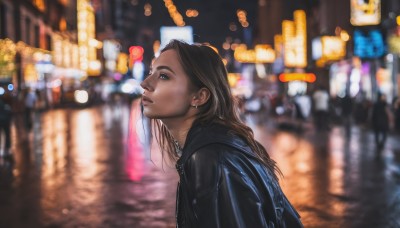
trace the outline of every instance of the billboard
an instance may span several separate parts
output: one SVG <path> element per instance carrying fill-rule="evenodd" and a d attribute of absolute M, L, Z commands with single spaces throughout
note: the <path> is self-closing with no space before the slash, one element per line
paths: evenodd
<path fill-rule="evenodd" d="M 350 21 L 352 25 L 357 26 L 376 25 L 380 23 L 381 19 L 381 0 L 351 0 L 351 16 Z"/>
<path fill-rule="evenodd" d="M 190 26 L 185 26 L 181 27 L 175 26 L 162 26 L 160 29 L 160 40 L 161 38 L 160 50 L 166 46 L 172 39 L 175 39 L 183 41 L 187 43 L 192 44 L 193 42 L 193 28 Z"/>

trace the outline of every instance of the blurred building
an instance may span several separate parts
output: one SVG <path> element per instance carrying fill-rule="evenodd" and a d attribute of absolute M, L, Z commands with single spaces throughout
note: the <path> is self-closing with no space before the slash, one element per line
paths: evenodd
<path fill-rule="evenodd" d="M 277 54 L 277 58 L 272 67 L 275 75 L 286 72 L 293 73 L 311 72 L 316 74 L 316 81 L 312 83 L 307 83 L 308 91 L 313 90 L 316 84 L 322 84 L 330 88 L 332 97 L 343 97 L 345 93 L 351 93 L 353 97 L 360 93 L 366 99 L 373 99 L 377 91 L 385 93 L 389 97 L 388 101 L 399 95 L 399 63 L 400 31 L 399 26 L 400 4 L 399 0 L 377 1 L 356 1 L 340 0 L 336 1 L 324 0 L 315 1 L 307 0 L 286 0 L 282 1 L 276 0 L 259 0 L 258 5 L 258 31 L 255 35 L 254 43 L 261 43 L 273 45 Z M 295 10 L 303 10 L 306 15 L 306 39 L 307 65 L 302 67 L 294 67 L 286 63 L 289 50 L 284 41 L 276 38 L 285 33 L 284 24 L 296 23 L 294 14 Z M 288 89 L 290 82 L 284 82 L 284 90 Z M 294 34 L 298 31 L 293 29 Z M 277 41 L 282 42 L 277 45 Z M 283 56 L 281 60 L 279 54 Z"/>
<path fill-rule="evenodd" d="M 76 15 L 73 1 L 63 0 L 52 1 L 38 0 L 2 0 L 0 3 L 0 59 L 1 65 L 8 66 L 3 68 L 0 73 L 0 81 L 3 85 L 7 84 L 7 92 L 18 94 L 24 89 L 29 87 L 35 89 L 42 97 L 44 102 L 48 102 L 47 83 L 52 81 L 54 69 L 58 67 L 71 68 L 73 63 L 71 53 L 65 53 L 72 51 L 72 47 L 76 42 L 76 24 L 71 15 Z"/>
<path fill-rule="evenodd" d="M 4 40 L 9 39 L 16 45 L 11 48 L 15 50 L 16 71 L 18 71 L 15 78 L 11 75 L 2 75 L 2 79 L 8 78 L 15 81 L 17 89 L 22 88 L 25 81 L 23 72 L 30 63 L 25 53 L 34 50 L 45 53 L 51 52 L 52 40 L 52 36 L 56 33 L 61 33 L 74 29 L 71 23 L 67 24 L 66 16 L 68 12 L 68 1 L 64 0 L 56 1 L 32 0 L 2 0 L 0 3 L 0 8 L 1 12 L 0 17 L 0 38 Z"/>

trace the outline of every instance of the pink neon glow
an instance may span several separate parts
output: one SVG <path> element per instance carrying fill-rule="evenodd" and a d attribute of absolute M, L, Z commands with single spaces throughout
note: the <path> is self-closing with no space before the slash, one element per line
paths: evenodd
<path fill-rule="evenodd" d="M 128 175 L 131 180 L 136 181 L 140 181 L 143 175 L 144 171 L 144 161 L 143 148 L 139 140 L 139 136 L 136 130 L 136 123 L 140 120 L 140 116 L 138 106 L 133 101 L 131 109 L 129 120 L 129 127 L 128 138 L 127 143 L 128 141 L 125 168 Z"/>

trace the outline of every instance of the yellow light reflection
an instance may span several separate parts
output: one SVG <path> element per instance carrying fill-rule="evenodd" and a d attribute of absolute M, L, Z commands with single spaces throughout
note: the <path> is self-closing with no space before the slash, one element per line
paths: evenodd
<path fill-rule="evenodd" d="M 335 199 L 332 195 L 344 195 L 344 169 L 343 138 L 332 136 L 313 136 L 321 138 L 315 141 L 292 132 L 281 131 L 271 134 L 264 127 L 256 126 L 251 126 L 259 142 L 271 142 L 264 145 L 270 155 L 277 163 L 284 176 L 280 181 L 283 190 L 303 218 L 303 222 L 309 226 L 313 223 L 312 219 L 316 216 L 315 211 L 324 211 L 329 210 L 331 215 L 342 217 L 346 210 L 346 204 L 339 200 Z M 284 122 L 296 126 L 300 126 L 295 122 Z M 313 208 L 313 211 L 307 210 L 301 208 Z"/>
<path fill-rule="evenodd" d="M 42 133 L 43 137 L 43 156 L 42 175 L 42 179 L 45 186 L 50 187 L 57 183 L 62 182 L 63 176 L 58 175 L 59 173 L 63 173 L 66 165 L 66 152 L 67 148 L 66 141 L 67 137 L 66 114 L 61 110 L 56 110 L 58 111 L 47 112 L 43 119 Z"/>
<path fill-rule="evenodd" d="M 75 154 L 74 155 L 76 159 L 77 169 L 80 170 L 79 175 L 80 179 L 87 180 L 94 177 L 98 169 L 96 160 L 97 156 L 95 145 L 96 139 L 95 133 L 96 133 L 95 124 L 92 111 L 88 110 L 80 110 L 74 117 L 71 128 L 73 137 L 73 145 Z"/>

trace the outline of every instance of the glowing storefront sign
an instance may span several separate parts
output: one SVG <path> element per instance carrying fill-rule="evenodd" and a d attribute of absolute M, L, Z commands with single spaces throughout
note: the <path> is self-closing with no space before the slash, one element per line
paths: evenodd
<path fill-rule="evenodd" d="M 388 40 L 388 44 L 390 52 L 398 54 L 400 54 L 400 37 L 391 35 L 392 36 L 389 36 Z"/>
<path fill-rule="evenodd" d="M 328 61 L 335 61 L 340 60 L 344 58 L 346 54 L 346 42 L 339 36 L 321 36 L 323 37 L 314 38 L 312 41 L 312 55 L 314 60 L 317 60 L 317 66 L 323 67 Z"/>
<path fill-rule="evenodd" d="M 105 59 L 108 60 L 116 60 L 118 57 L 118 53 L 119 55 L 121 47 L 120 45 L 117 41 L 111 40 L 104 40 L 103 44 L 103 54 Z"/>
<path fill-rule="evenodd" d="M 315 82 L 316 78 L 315 74 L 311 73 L 283 73 L 279 75 L 279 79 L 281 82 L 298 81 L 303 81 L 311 83 Z"/>
<path fill-rule="evenodd" d="M 124 53 L 119 53 L 117 61 L 116 71 L 122 74 L 126 74 L 128 71 L 128 55 Z"/>
<path fill-rule="evenodd" d="M 121 48 L 120 44 L 116 41 L 112 40 L 104 40 L 103 43 L 103 55 L 105 59 L 105 68 L 109 71 L 115 71 L 116 67 L 116 62 L 118 58 L 118 54 L 120 53 L 120 48 Z"/>
<path fill-rule="evenodd" d="M 71 67 L 75 69 L 79 69 L 80 64 L 79 59 L 79 46 L 76 44 L 71 44 L 72 46 L 71 54 L 72 56 Z"/>
<path fill-rule="evenodd" d="M 282 23 L 282 33 L 284 49 L 284 62 L 286 67 L 306 67 L 307 65 L 306 27 L 306 13 L 302 10 L 296 10 L 294 13 L 294 21 L 284 20 Z"/>
<path fill-rule="evenodd" d="M 366 0 L 351 0 L 351 16 L 350 20 L 351 24 L 355 26 L 376 25 L 380 23 L 381 19 L 381 1 L 379 0 L 367 0 L 367 2 L 364 1 Z"/>
<path fill-rule="evenodd" d="M 272 49 L 270 45 L 267 45 L 261 44 L 259 45 L 255 45 L 256 59 L 256 63 L 270 63 L 274 62 L 275 58 L 275 51 Z"/>
<path fill-rule="evenodd" d="M 72 68 L 79 69 L 79 48 L 77 44 L 71 42 L 70 40 L 66 39 L 59 35 L 53 35 L 52 38 L 52 60 L 55 66 L 65 68 Z"/>
<path fill-rule="evenodd" d="M 388 40 L 388 46 L 389 50 L 391 53 L 400 54 L 400 26 L 397 26 L 396 30 L 391 34 L 389 36 L 387 42 Z M 400 16 L 397 17 L 400 18 Z M 400 22 L 400 19 L 399 20 Z"/>
<path fill-rule="evenodd" d="M 234 57 L 238 62 L 247 63 L 273 63 L 275 59 L 275 52 L 271 47 L 270 45 L 261 44 L 255 46 L 255 49 L 247 49 L 247 46 L 244 44 L 242 44 L 235 48 Z"/>
<path fill-rule="evenodd" d="M 89 0 L 78 0 L 77 3 L 78 36 L 78 40 L 80 59 L 80 69 L 87 72 L 88 75 L 93 76 L 99 75 L 101 71 L 101 63 L 97 59 L 96 52 L 96 48 L 101 48 L 101 43 L 95 39 L 95 17 L 94 10 Z"/>
<path fill-rule="evenodd" d="M 38 80 L 38 73 L 34 65 L 35 64 L 29 63 L 27 64 L 26 64 L 24 69 L 23 71 L 24 75 L 24 79 L 26 83 L 32 83 Z"/>
<path fill-rule="evenodd" d="M 361 58 L 377 58 L 383 56 L 385 53 L 385 46 L 382 33 L 380 31 L 376 30 L 371 30 L 365 33 L 360 30 L 355 30 L 354 33 L 354 55 L 355 55 Z"/>
<path fill-rule="evenodd" d="M 322 56 L 329 60 L 339 60 L 346 56 L 346 50 L 345 43 L 340 37 L 332 36 L 324 36 L 321 38 L 322 44 Z"/>
<path fill-rule="evenodd" d="M 53 61 L 56 66 L 62 66 L 63 51 L 62 50 L 62 37 L 57 35 L 53 35 L 52 37 L 52 41 L 53 57 Z"/>
<path fill-rule="evenodd" d="M 12 40 L 8 39 L 0 39 L 0 80 L 7 79 L 7 80 L 11 79 L 13 74 L 15 70 L 15 65 L 14 61 L 16 53 L 16 46 Z"/>
<path fill-rule="evenodd" d="M 274 36 L 274 47 L 276 54 L 277 57 L 279 57 L 283 55 L 283 39 L 282 35 L 278 35 L 280 34 Z"/>
<path fill-rule="evenodd" d="M 72 55 L 71 57 L 72 51 L 72 46 L 69 40 L 63 40 L 62 44 L 63 66 L 66 67 L 71 67 L 72 63 Z"/>

